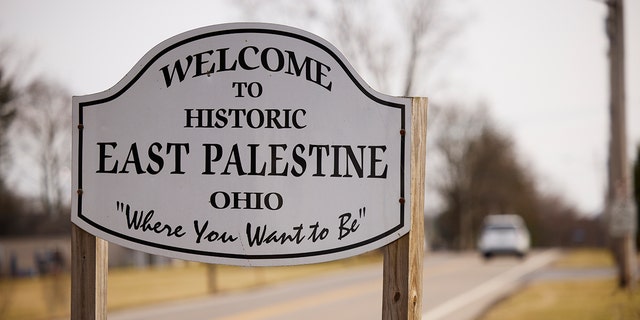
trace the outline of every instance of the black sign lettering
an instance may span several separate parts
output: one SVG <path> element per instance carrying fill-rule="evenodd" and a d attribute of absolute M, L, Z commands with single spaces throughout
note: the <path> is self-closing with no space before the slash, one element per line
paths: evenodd
<path fill-rule="evenodd" d="M 332 81 L 327 79 L 331 68 L 326 64 L 309 56 L 305 56 L 299 59 L 297 53 L 291 49 L 282 49 L 275 47 L 260 48 L 256 46 L 246 46 L 239 49 L 235 48 L 218 48 L 192 54 L 160 68 L 161 75 L 167 88 L 178 82 L 183 82 L 189 74 L 193 78 L 222 72 L 235 71 L 238 65 L 240 69 L 249 71 L 259 69 L 274 73 L 282 73 L 298 77 L 304 76 L 303 79 L 319 86 L 329 91 L 332 89 Z M 230 66 L 228 59 L 236 51 Z M 234 86 L 240 90 L 240 84 Z M 250 87 L 245 83 L 245 88 Z"/>

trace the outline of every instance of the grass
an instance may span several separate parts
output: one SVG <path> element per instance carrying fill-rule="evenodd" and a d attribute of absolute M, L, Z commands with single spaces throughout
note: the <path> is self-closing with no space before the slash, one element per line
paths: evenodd
<path fill-rule="evenodd" d="M 70 279 L 68 274 L 52 277 L 30 278 L 16 279 L 0 279 L 0 319 L 46 319 L 57 318 L 65 316 L 69 313 Z"/>
<path fill-rule="evenodd" d="M 383 260 L 380 254 L 374 253 L 357 256 L 352 258 L 325 263 L 286 267 L 252 268 L 217 265 L 212 266 L 204 264 L 187 262 L 177 266 L 168 266 L 143 269 L 133 268 L 111 269 L 109 272 L 107 301 L 108 309 L 113 310 L 149 304 L 204 296 L 209 294 L 208 284 L 209 280 L 208 274 L 214 274 L 216 292 L 226 292 L 249 289 L 277 282 L 288 281 L 299 278 L 311 276 L 365 264 L 379 263 Z M 70 278 L 68 274 L 53 276 L 17 279 L 0 279 L 0 319 L 9 320 L 31 320 L 68 318 L 70 310 Z"/>
<path fill-rule="evenodd" d="M 615 279 L 599 280 L 548 281 L 532 284 L 521 292 L 505 300 L 499 304 L 486 315 L 482 320 L 515 319 L 523 320 L 544 319 L 548 320 L 559 319 L 603 320 L 618 319 L 640 319 L 640 292 L 630 293 L 618 290 Z"/>
<path fill-rule="evenodd" d="M 108 309 L 113 310 L 167 301 L 205 296 L 208 292 L 208 274 L 211 270 L 215 276 L 217 291 L 222 292 L 245 290 L 268 284 L 325 273 L 358 265 L 381 262 L 380 255 L 370 254 L 332 262 L 291 267 L 250 268 L 216 265 L 210 270 L 207 265 L 196 263 L 185 263 L 181 265 L 143 269 L 130 268 L 110 270 L 108 282 Z M 485 315 L 481 320 L 517 319 L 521 320 L 538 319 L 594 319 L 640 319 L 640 292 L 630 293 L 617 290 L 615 278 L 562 281 L 543 281 L 530 284 L 520 292 L 500 302 Z M 69 317 L 70 280 L 68 273 L 55 277 L 12 279 L 0 279 L 0 319 L 12 320 L 33 319 L 52 319 Z M 572 269 L 609 267 L 613 265 L 609 252 L 605 250 L 578 250 L 570 252 L 554 264 L 554 268 Z"/>
<path fill-rule="evenodd" d="M 573 250 L 554 263 L 553 267 L 560 268 L 599 268 L 614 267 L 614 262 L 611 254 L 608 250 L 602 249 L 590 249 L 579 249 Z"/>
<path fill-rule="evenodd" d="M 530 284 L 518 293 L 507 298 L 496 305 L 483 316 L 481 320 L 517 319 L 521 320 L 544 319 L 550 320 L 559 319 L 603 320 L 616 319 L 640 319 L 640 291 L 631 292 L 618 290 L 616 278 L 601 279 L 557 280 L 540 281 Z M 578 250 L 570 252 L 558 261 L 553 267 L 567 269 L 593 268 L 612 267 L 613 263 L 609 252 L 605 250 Z"/>

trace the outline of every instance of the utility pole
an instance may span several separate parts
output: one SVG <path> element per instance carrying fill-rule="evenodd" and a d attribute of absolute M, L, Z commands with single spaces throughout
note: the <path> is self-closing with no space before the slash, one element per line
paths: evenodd
<path fill-rule="evenodd" d="M 606 31 L 609 41 L 610 89 L 610 131 L 608 173 L 608 187 L 606 201 L 606 205 L 611 243 L 618 270 L 620 288 L 633 288 L 637 279 L 637 265 L 635 253 L 636 214 L 631 197 L 630 178 L 627 160 L 626 139 L 625 82 L 624 12 L 623 0 L 607 0 L 608 14 L 606 21 Z"/>

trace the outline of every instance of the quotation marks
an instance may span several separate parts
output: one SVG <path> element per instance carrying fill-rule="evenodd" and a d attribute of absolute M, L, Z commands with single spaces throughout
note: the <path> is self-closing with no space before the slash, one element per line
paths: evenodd
<path fill-rule="evenodd" d="M 358 230 L 360 226 L 360 221 L 365 217 L 366 213 L 366 206 L 358 210 L 358 218 L 354 218 L 352 214 L 348 212 L 343 214 L 339 216 L 339 235 L 338 240 L 341 240 L 351 234 Z"/>

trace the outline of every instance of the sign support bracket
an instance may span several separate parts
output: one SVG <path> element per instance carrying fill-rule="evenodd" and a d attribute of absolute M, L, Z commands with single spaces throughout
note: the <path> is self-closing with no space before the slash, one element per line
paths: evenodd
<path fill-rule="evenodd" d="M 412 99 L 412 141 L 410 162 L 411 166 L 411 178 L 410 183 L 411 201 L 410 205 L 411 215 L 411 228 L 408 234 L 384 247 L 383 295 L 382 308 L 382 319 L 420 319 L 422 314 L 422 278 L 424 247 L 424 197 L 426 149 L 427 108 L 428 102 L 427 98 L 416 97 Z"/>

